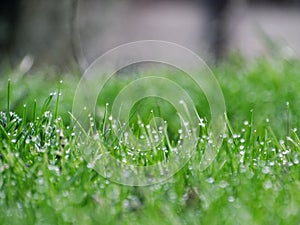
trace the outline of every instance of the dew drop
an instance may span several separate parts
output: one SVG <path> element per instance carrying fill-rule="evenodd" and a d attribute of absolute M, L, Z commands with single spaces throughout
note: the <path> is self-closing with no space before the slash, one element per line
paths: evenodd
<path fill-rule="evenodd" d="M 233 196 L 229 196 L 228 199 L 228 201 L 232 203 L 232 202 L 236 201 L 235 200 Z"/>
<path fill-rule="evenodd" d="M 263 185 L 264 189 L 268 189 L 272 188 L 272 182 L 270 180 L 266 180 L 268 181 L 265 181 Z"/>
<path fill-rule="evenodd" d="M 215 181 L 213 177 L 209 177 L 209 179 L 208 177 L 206 181 L 211 184 L 215 182 L 213 181 Z"/>

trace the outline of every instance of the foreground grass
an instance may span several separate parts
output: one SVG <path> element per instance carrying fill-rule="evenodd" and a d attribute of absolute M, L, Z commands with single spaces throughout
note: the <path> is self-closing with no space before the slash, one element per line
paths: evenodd
<path fill-rule="evenodd" d="M 202 131 L 196 153 L 183 169 L 165 183 L 144 187 L 129 187 L 110 182 L 94 171 L 83 158 L 79 150 L 77 135 L 70 124 L 70 114 L 74 89 L 79 78 L 67 75 L 63 77 L 64 82 L 61 86 L 62 96 L 48 93 L 58 92 L 60 84 L 57 77 L 50 77 L 46 83 L 47 72 L 40 72 L 34 80 L 28 74 L 14 80 L 18 74 L 12 77 L 11 85 L 7 85 L 7 77 L 3 76 L 1 83 L 1 107 L 3 111 L 0 115 L 0 224 L 222 224 L 298 224 L 300 220 L 300 172 L 299 163 L 300 143 L 297 128 L 300 124 L 299 115 L 300 63 L 291 61 L 282 61 L 270 62 L 262 59 L 247 69 L 242 61 L 228 63 L 214 70 L 223 90 L 228 110 L 228 132 L 223 138 L 223 143 L 217 158 L 207 170 L 199 171 L 199 162 L 207 141 L 207 132 Z M 122 85 L 129 81 L 121 78 L 111 82 L 112 87 L 104 95 L 106 100 L 112 98 Z M 188 88 L 194 93 L 192 83 Z M 199 98 L 199 105 L 206 103 Z M 11 110 L 17 113 L 6 113 Z M 12 94 L 7 100 L 8 93 Z"/>

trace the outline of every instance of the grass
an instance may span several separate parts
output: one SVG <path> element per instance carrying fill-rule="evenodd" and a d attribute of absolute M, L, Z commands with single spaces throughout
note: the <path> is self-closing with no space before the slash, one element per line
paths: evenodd
<path fill-rule="evenodd" d="M 5 71 L 1 74 L 0 125 L 0 224 L 300 224 L 300 172 L 299 163 L 300 143 L 298 130 L 300 123 L 300 101 L 299 97 L 300 85 L 300 62 L 295 60 L 272 60 L 260 59 L 248 66 L 240 57 L 213 69 L 223 91 L 228 113 L 227 128 L 219 153 L 211 166 L 204 171 L 199 171 L 199 164 L 205 147 L 209 140 L 206 128 L 202 129 L 196 151 L 190 161 L 177 173 L 164 183 L 141 187 L 123 186 L 101 177 L 84 158 L 80 148 L 78 136 L 71 123 L 72 99 L 79 76 L 67 74 L 59 76 L 54 72 L 46 69 L 37 71 L 32 74 L 20 74 L 16 71 Z M 123 144 L 118 145 L 119 151 L 113 151 L 115 136 L 113 132 L 108 132 L 112 124 L 104 102 L 110 102 L 121 88 L 133 78 L 124 76 L 112 80 L 99 98 L 99 110 L 102 116 L 93 129 L 97 129 L 99 141 L 107 147 L 111 154 L 122 159 L 122 152 L 129 153 L 128 149 Z M 163 136 L 162 149 L 167 138 L 177 141 L 181 138 L 176 131 L 177 126 L 172 126 L 173 119 L 170 106 L 156 100 L 142 103 L 142 107 L 135 106 L 140 115 L 132 119 L 136 134 L 150 138 L 150 134 L 137 125 L 139 119 L 148 122 L 150 108 L 161 109 L 153 112 L 165 115 L 171 130 L 168 135 Z M 179 79 L 177 82 L 186 86 L 194 101 L 201 117 L 205 117 L 209 122 L 208 107 L 203 94 L 194 89 L 193 84 Z M 164 154 L 144 155 L 132 163 L 150 164 L 164 159 Z"/>

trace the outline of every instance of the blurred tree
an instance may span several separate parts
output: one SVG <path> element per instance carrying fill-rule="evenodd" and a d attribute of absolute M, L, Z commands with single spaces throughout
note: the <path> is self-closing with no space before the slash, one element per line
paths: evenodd
<path fill-rule="evenodd" d="M 288 5 L 298 5 L 300 4 L 300 0 L 249 0 L 250 3 L 256 3 L 254 4 L 261 3 L 267 3 L 275 5 L 277 4 L 278 6 L 278 4 L 283 5 L 283 4 Z"/>
<path fill-rule="evenodd" d="M 209 47 L 209 51 L 213 60 L 218 61 L 224 57 L 226 51 L 227 41 L 227 10 L 230 0 L 205 0 L 205 2 L 207 9 L 208 15 L 207 13 L 208 20 L 207 25 L 208 41 Z"/>
<path fill-rule="evenodd" d="M 0 29 L 0 45 L 2 56 L 9 57 L 10 62 L 17 62 L 27 55 L 30 55 L 34 58 L 35 64 L 39 65 L 45 63 L 54 64 L 60 66 L 65 64 L 73 59 L 71 41 L 71 27 L 72 8 L 73 0 L 66 0 L 62 1 L 58 0 L 4 0 L 4 7 L 1 6 Z"/>
<path fill-rule="evenodd" d="M 65 1 L 57 0 L 22 0 L 20 20 L 16 35 L 13 51 L 14 55 L 18 57 L 23 57 L 28 54 L 32 55 L 35 59 L 36 64 L 40 64 L 44 62 L 57 65 L 62 65 L 72 59 L 70 40 L 71 27 L 70 23 L 72 0 L 63 0 Z"/>
<path fill-rule="evenodd" d="M 76 36 L 73 31 L 75 18 L 76 3 L 80 0 L 2 0 L 0 6 L 0 58 L 7 58 L 12 62 L 17 62 L 27 55 L 31 55 L 35 60 L 35 64 L 39 65 L 45 63 L 63 66 L 70 62 L 73 62 L 76 51 L 75 40 Z M 230 0 L 189 0 L 192 1 L 205 1 L 207 5 L 208 17 L 207 32 L 209 35 L 208 39 L 211 53 L 213 57 L 217 60 L 223 57 L 227 46 L 227 29 L 226 17 L 228 5 Z M 272 4 L 277 3 L 291 4 L 300 3 L 300 0 L 244 0 L 251 3 L 268 2 Z M 139 0 L 145 2 L 162 1 L 164 0 Z M 102 0 L 103 3 L 110 4 L 114 1 Z"/>
<path fill-rule="evenodd" d="M 11 50 L 11 49 L 16 32 L 16 29 L 19 17 L 19 13 L 20 1 L 18 0 L 3 0 L 1 1 L 0 14 L 0 57 L 8 57 L 7 53 Z"/>

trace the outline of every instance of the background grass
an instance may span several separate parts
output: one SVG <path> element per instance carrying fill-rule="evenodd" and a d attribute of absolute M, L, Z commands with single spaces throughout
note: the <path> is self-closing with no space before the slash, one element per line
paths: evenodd
<path fill-rule="evenodd" d="M 75 87 L 81 76 L 72 73 L 59 75 L 55 70 L 43 69 L 27 74 L 22 74 L 17 71 L 3 71 L 0 77 L 0 107 L 3 111 L 0 116 L 0 224 L 300 224 L 300 179 L 299 160 L 300 142 L 298 136 L 299 118 L 300 62 L 295 60 L 272 60 L 260 59 L 249 65 L 240 58 L 232 58 L 230 61 L 213 69 L 223 91 L 226 103 L 228 116 L 228 130 L 217 158 L 209 168 L 201 173 L 199 169 L 199 162 L 207 141 L 204 130 L 200 138 L 196 153 L 183 169 L 165 183 L 144 187 L 130 187 L 117 184 L 103 178 L 90 168 L 79 152 L 78 141 L 70 124 L 70 114 Z M 119 89 L 133 78 L 123 76 L 112 80 L 101 95 L 99 110 L 104 110 L 102 104 L 113 99 Z M 190 82 L 177 79 L 178 83 L 185 85 L 195 102 L 201 116 L 206 116 L 208 111 L 207 104 L 203 96 Z M 7 116 L 7 81 L 9 77 L 11 81 L 10 111 L 17 112 Z M 57 116 L 57 95 L 52 96 L 48 94 L 57 92 L 61 80 L 62 93 L 58 107 L 59 111 Z M 139 111 L 142 116 L 147 112 Z M 176 134 L 170 133 L 171 139 Z"/>

